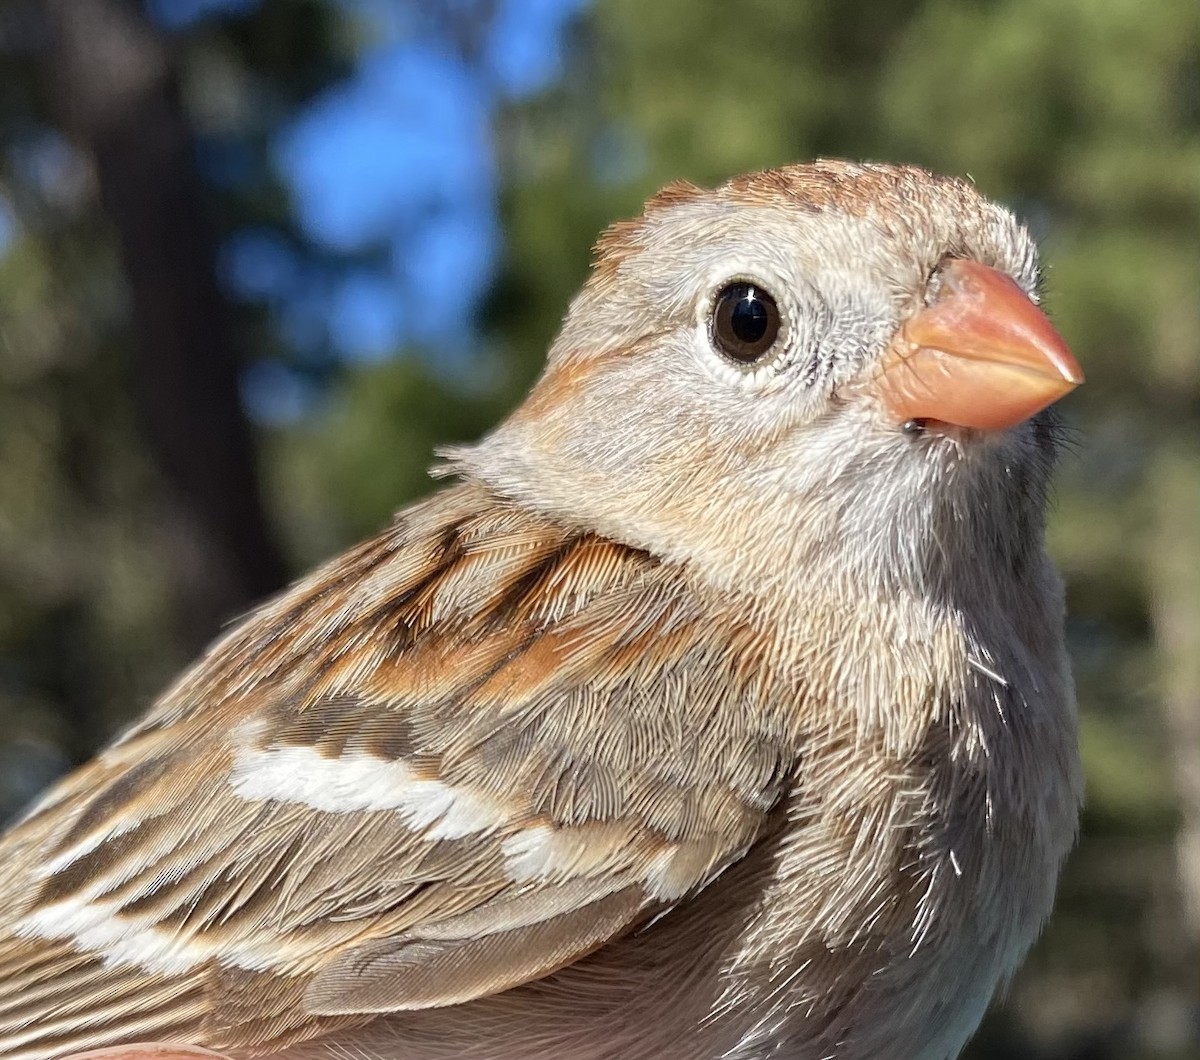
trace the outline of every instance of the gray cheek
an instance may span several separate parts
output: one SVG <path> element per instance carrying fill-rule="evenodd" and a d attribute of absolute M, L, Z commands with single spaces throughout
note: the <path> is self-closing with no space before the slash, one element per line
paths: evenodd
<path fill-rule="evenodd" d="M 898 325 L 893 307 L 883 299 L 865 299 L 860 296 L 846 296 L 838 301 L 826 301 L 821 319 L 815 323 L 810 339 L 815 351 L 810 357 L 809 382 L 813 386 L 823 383 L 832 388 L 860 375 L 878 358 L 891 339 Z"/>

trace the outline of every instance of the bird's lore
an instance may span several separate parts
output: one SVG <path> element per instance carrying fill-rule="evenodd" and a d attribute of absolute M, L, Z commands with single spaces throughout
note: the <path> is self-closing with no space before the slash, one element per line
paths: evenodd
<path fill-rule="evenodd" d="M 1082 380 L 1078 365 L 1037 305 L 1037 252 L 1026 230 L 967 183 L 904 167 L 823 161 L 739 177 L 712 191 L 675 183 L 601 238 L 598 259 L 526 401 L 478 445 L 446 451 L 440 472 L 457 480 L 259 609 L 224 636 L 121 738 L 46 794 L 0 842 L 0 1059 L 46 1060 L 93 1048 L 150 1059 L 197 1051 L 292 1060 L 767 1060 L 947 1060 L 957 1054 L 1049 915 L 1058 871 L 1075 833 L 1080 791 L 1073 694 L 1063 643 L 1062 590 L 1043 548 L 1044 497 L 1055 456 L 1054 401 Z"/>

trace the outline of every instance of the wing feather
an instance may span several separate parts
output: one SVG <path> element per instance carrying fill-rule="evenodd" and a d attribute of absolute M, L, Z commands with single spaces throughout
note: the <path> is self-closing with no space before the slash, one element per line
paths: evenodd
<path fill-rule="evenodd" d="M 0 889 L 0 1056 L 51 1055 L 141 1038 L 255 1052 L 381 1013 L 461 1003 L 553 973 L 702 887 L 751 846 L 790 769 L 780 728 L 753 698 L 764 682 L 757 671 L 735 680 L 736 663 L 715 636 L 711 608 L 681 574 L 638 551 L 537 519 L 473 486 L 460 486 L 412 510 L 388 532 L 347 554 L 265 607 L 224 638 L 127 735 L 43 800 L 0 846 Z"/>
<path fill-rule="evenodd" d="M 493 994 L 550 973 L 588 953 L 633 924 L 645 908 L 645 896 L 639 888 L 627 888 L 588 904 L 573 906 L 530 924 L 505 931 L 490 930 L 477 937 L 435 941 L 422 939 L 381 939 L 350 949 L 324 967 L 306 991 L 305 1006 L 316 1015 L 344 1015 L 368 1012 L 381 1013 L 450 1005 Z"/>

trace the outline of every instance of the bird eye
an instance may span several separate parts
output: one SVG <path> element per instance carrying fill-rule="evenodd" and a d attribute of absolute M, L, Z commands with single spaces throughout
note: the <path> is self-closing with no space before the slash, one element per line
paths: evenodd
<path fill-rule="evenodd" d="M 718 349 L 728 357 L 742 364 L 751 364 L 762 358 L 773 346 L 779 334 L 781 325 L 779 309 L 773 297 L 761 287 L 747 282 L 736 282 L 727 285 L 718 292 L 714 305 L 710 328 L 712 340 Z"/>

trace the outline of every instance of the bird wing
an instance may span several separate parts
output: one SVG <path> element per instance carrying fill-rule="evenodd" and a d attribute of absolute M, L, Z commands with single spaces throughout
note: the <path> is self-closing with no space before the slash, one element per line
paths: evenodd
<path fill-rule="evenodd" d="M 634 549 L 542 521 L 468 484 L 411 509 L 388 531 L 317 572 L 228 634 L 124 737 L 46 796 L 0 845 L 0 1057 L 44 1057 L 131 1040 L 173 1040 L 225 1050 L 268 1051 L 388 1012 L 461 1003 L 548 975 L 702 888 L 753 844 L 791 769 L 784 740 L 760 710 L 765 683 L 753 633 L 720 624 L 678 571 Z"/>

